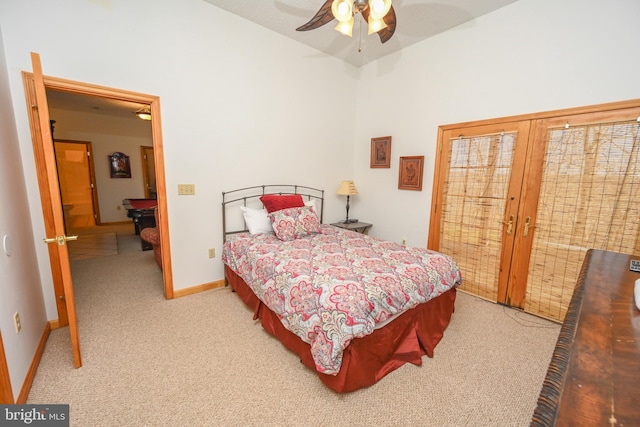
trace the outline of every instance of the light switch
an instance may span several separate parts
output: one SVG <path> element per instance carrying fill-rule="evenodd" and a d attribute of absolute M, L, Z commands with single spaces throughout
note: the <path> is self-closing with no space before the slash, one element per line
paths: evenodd
<path fill-rule="evenodd" d="M 181 195 L 195 195 L 195 184 L 178 184 L 178 194 Z"/>

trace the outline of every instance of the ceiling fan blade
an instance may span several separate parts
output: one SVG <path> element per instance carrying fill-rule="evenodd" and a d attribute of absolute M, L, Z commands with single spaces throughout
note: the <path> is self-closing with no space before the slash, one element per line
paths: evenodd
<path fill-rule="evenodd" d="M 380 37 L 381 43 L 385 43 L 387 41 L 392 37 L 395 32 L 397 20 L 394 8 L 392 6 L 387 14 L 383 19 L 387 27 L 377 33 Z"/>
<path fill-rule="evenodd" d="M 392 5 L 389 11 L 384 17 L 383 20 L 387 26 L 387 27 L 377 32 L 380 38 L 382 44 L 388 41 L 392 37 L 395 32 L 396 26 L 396 13 Z M 366 23 L 368 22 L 369 14 L 369 8 L 363 10 L 361 14 Z"/>
<path fill-rule="evenodd" d="M 297 28 L 296 31 L 306 31 L 315 29 L 320 27 L 335 19 L 332 13 L 331 8 L 333 0 L 327 0 L 324 4 L 316 14 L 310 21 L 303 25 Z"/>

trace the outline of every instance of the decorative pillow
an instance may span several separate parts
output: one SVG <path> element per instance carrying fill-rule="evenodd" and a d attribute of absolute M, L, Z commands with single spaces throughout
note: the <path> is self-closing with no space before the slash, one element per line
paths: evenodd
<path fill-rule="evenodd" d="M 242 206 L 240 208 L 243 214 L 244 219 L 250 234 L 263 234 L 268 233 L 274 231 L 272 226 L 271 221 L 265 209 L 255 209 L 249 208 Z"/>
<path fill-rule="evenodd" d="M 304 203 L 301 195 L 297 194 L 288 195 L 269 194 L 263 195 L 260 199 L 268 213 L 271 213 L 279 210 L 296 207 L 303 207 Z"/>
<path fill-rule="evenodd" d="M 302 237 L 320 232 L 320 226 L 317 214 L 313 208 L 309 207 L 295 207 L 281 210 L 267 214 L 271 220 L 275 234 L 280 240 L 287 241 L 293 240 L 297 238 Z"/>

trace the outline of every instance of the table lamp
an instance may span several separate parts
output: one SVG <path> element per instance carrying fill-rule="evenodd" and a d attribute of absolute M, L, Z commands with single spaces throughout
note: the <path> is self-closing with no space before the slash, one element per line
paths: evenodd
<path fill-rule="evenodd" d="M 337 192 L 338 195 L 347 195 L 346 212 L 346 218 L 344 224 L 350 223 L 348 213 L 349 215 L 349 204 L 350 196 L 359 194 L 353 180 L 344 180 L 341 184 Z M 352 221 L 355 222 L 357 221 Z"/>

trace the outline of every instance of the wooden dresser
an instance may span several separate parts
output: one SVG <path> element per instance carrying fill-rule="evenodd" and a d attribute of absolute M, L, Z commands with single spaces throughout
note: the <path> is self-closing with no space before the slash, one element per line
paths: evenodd
<path fill-rule="evenodd" d="M 560 333 L 531 424 L 537 426 L 640 426 L 640 311 L 634 306 L 634 285 L 640 274 L 629 270 L 631 256 L 607 251 L 589 250 L 586 255 L 578 281 Z"/>

